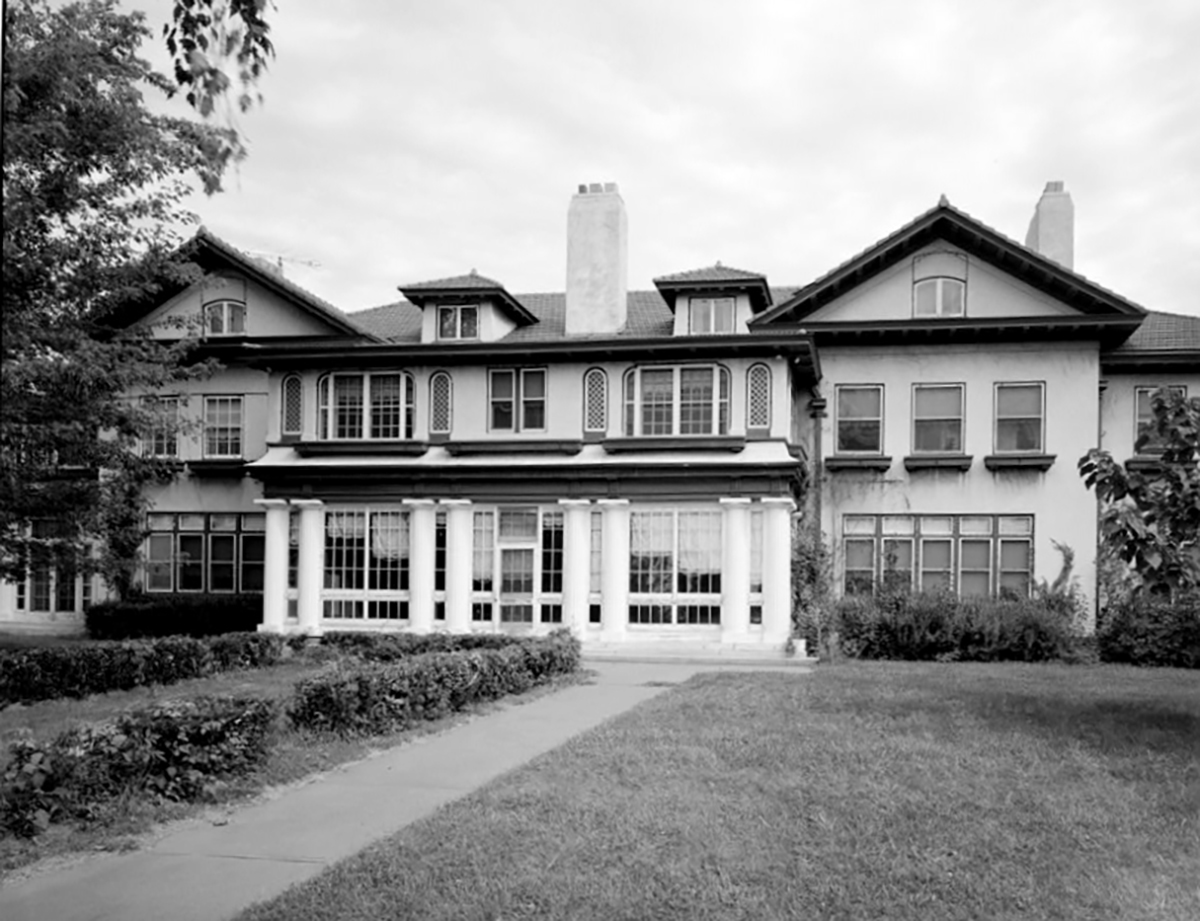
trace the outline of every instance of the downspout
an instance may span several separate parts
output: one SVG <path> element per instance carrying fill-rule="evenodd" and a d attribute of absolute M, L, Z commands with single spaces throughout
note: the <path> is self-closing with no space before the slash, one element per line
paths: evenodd
<path fill-rule="evenodd" d="M 823 420 L 826 416 L 827 402 L 820 392 L 818 387 L 814 385 L 810 390 L 809 413 L 813 423 L 811 466 L 811 477 L 813 497 L 813 539 L 815 544 L 819 545 L 822 539 L 822 499 L 824 475 L 823 470 Z"/>
<path fill-rule="evenodd" d="M 1100 625 L 1101 603 L 1101 557 L 1103 550 L 1102 517 L 1102 506 L 1100 496 L 1096 493 L 1096 542 L 1094 556 L 1094 566 L 1093 617 L 1092 632 L 1093 636 L 1098 632 Z M 1101 378 L 1098 383 L 1098 410 L 1096 448 L 1103 449 L 1103 432 L 1104 406 L 1105 395 L 1109 384 L 1108 380 Z"/>

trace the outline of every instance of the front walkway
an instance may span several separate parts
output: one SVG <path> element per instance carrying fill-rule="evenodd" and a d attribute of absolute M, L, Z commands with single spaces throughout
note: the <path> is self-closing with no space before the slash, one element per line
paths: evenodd
<path fill-rule="evenodd" d="M 8 921 L 218 921 L 306 879 L 508 771 L 656 695 L 702 670 L 781 669 L 802 676 L 808 669 L 789 664 L 584 662 L 598 675 L 593 683 L 575 686 L 471 720 L 440 735 L 422 738 L 326 774 L 321 778 L 235 812 L 225 825 L 191 822 L 142 851 L 124 855 L 98 857 L 69 868 L 4 885 L 0 890 L 0 917 Z"/>

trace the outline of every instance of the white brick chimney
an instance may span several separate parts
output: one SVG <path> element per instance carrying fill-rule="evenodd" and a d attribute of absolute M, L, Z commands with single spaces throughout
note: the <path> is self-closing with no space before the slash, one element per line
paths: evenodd
<path fill-rule="evenodd" d="M 580 185 L 571 201 L 568 212 L 565 329 L 566 335 L 613 334 L 625 327 L 627 316 L 627 221 L 625 207 L 615 183 Z"/>
<path fill-rule="evenodd" d="M 1049 181 L 1035 208 L 1026 238 L 1025 245 L 1068 269 L 1073 269 L 1074 237 L 1074 207 L 1070 194 L 1066 192 L 1062 181 Z"/>

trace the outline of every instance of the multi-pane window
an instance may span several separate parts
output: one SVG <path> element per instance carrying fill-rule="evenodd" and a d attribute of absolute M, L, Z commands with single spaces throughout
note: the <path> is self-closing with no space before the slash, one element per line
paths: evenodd
<path fill-rule="evenodd" d="M 1044 440 L 1044 392 L 1042 383 L 1002 383 L 996 385 L 996 418 L 995 449 L 997 453 L 1042 452 Z"/>
<path fill-rule="evenodd" d="M 962 385 L 915 385 L 913 392 L 913 453 L 960 453 L 963 448 L 963 415 L 964 389 Z"/>
<path fill-rule="evenodd" d="M 171 458 L 178 457 L 179 401 L 177 397 L 148 397 L 143 402 L 143 408 L 149 417 L 149 425 L 142 441 L 143 451 L 147 457 Z"/>
<path fill-rule="evenodd" d="M 735 327 L 735 301 L 732 297 L 718 298 L 700 298 L 692 297 L 690 301 L 689 332 L 694 335 L 707 334 L 732 333 Z"/>
<path fill-rule="evenodd" d="M 262 591 L 265 553 L 265 517 L 261 514 L 218 513 L 214 514 L 189 513 L 181 514 L 152 513 L 148 517 L 149 534 L 145 547 L 144 587 L 147 592 L 204 592 L 225 593 Z"/>
<path fill-rule="evenodd" d="M 412 438 L 415 424 L 415 388 L 412 375 L 404 373 L 339 374 L 323 376 L 318 386 L 319 437 L 324 440 L 399 440 Z"/>
<path fill-rule="evenodd" d="M 625 379 L 625 434 L 631 436 L 723 435 L 729 431 L 730 377 L 728 370 L 719 366 L 695 366 L 634 368 L 627 372 Z"/>
<path fill-rule="evenodd" d="M 472 619 L 478 621 L 493 621 L 497 610 L 499 623 L 561 623 L 564 551 L 563 514 L 558 510 L 533 507 L 501 507 L 495 510 L 476 511 L 474 515 Z"/>
<path fill-rule="evenodd" d="M 914 316 L 919 318 L 926 317 L 962 317 L 965 312 L 965 283 L 958 279 L 942 277 L 919 280 L 914 286 L 913 302 Z"/>
<path fill-rule="evenodd" d="M 478 306 L 474 305 L 438 306 L 437 321 L 438 319 L 437 338 L 441 340 L 474 340 L 479 338 L 478 313 Z"/>
<path fill-rule="evenodd" d="M 843 518 L 842 551 L 842 585 L 844 594 L 869 594 L 882 588 L 891 591 L 950 591 L 964 597 L 1028 597 L 1031 579 L 1033 526 L 1032 515 L 848 515 Z"/>
<path fill-rule="evenodd" d="M 762 364 L 755 364 L 747 370 L 747 407 L 746 412 L 748 429 L 766 429 L 770 427 L 771 419 L 771 375 L 769 367 Z"/>
<path fill-rule="evenodd" d="M 546 371 L 542 369 L 506 370 L 492 370 L 489 375 L 490 429 L 494 431 L 540 431 L 546 428 Z"/>
<path fill-rule="evenodd" d="M 204 406 L 204 457 L 209 458 L 240 458 L 243 454 L 243 398 L 239 396 L 205 397 Z"/>
<path fill-rule="evenodd" d="M 290 375 L 283 380 L 281 391 L 281 434 L 286 435 L 300 435 L 302 431 L 303 417 L 303 384 L 301 378 L 295 375 Z"/>
<path fill-rule="evenodd" d="M 720 511 L 673 509 L 633 511 L 630 520 L 630 596 L 629 621 L 636 624 L 680 624 L 713 625 L 720 623 L 722 517 Z"/>
<path fill-rule="evenodd" d="M 879 385 L 839 385 L 836 389 L 835 411 L 836 443 L 836 453 L 863 453 L 878 454 L 882 452 L 883 400 L 883 387 Z"/>
<path fill-rule="evenodd" d="M 218 300 L 206 304 L 204 308 L 205 328 L 208 335 L 217 336 L 245 335 L 246 306 L 243 302 L 231 300 Z"/>
<path fill-rule="evenodd" d="M 409 515 L 406 510 L 381 509 L 328 510 L 325 517 L 323 608 L 326 619 L 400 620 L 408 617 L 410 561 Z"/>
<path fill-rule="evenodd" d="M 1136 418 L 1135 447 L 1140 439 L 1146 438 L 1136 450 L 1141 454 L 1153 454 L 1162 453 L 1166 447 L 1166 441 L 1159 436 L 1155 430 L 1152 396 L 1156 390 L 1163 389 L 1181 396 L 1186 396 L 1186 388 L 1182 386 L 1170 386 L 1168 387 L 1139 387 L 1135 389 L 1135 412 Z"/>
<path fill-rule="evenodd" d="M 584 431 L 605 433 L 607 429 L 607 419 L 608 385 L 606 372 L 599 368 L 591 368 L 584 375 Z"/>
<path fill-rule="evenodd" d="M 55 546 L 68 535 L 64 523 L 51 520 L 34 520 L 28 532 L 30 539 L 20 558 L 27 564 L 24 577 L 18 577 L 15 586 L 15 606 L 17 610 L 40 613 L 63 612 L 76 612 L 87 607 L 91 600 L 91 576 L 84 572 L 73 555 L 56 552 Z"/>
<path fill-rule="evenodd" d="M 430 418 L 429 429 L 431 434 L 450 434 L 452 427 L 452 416 L 453 390 L 451 377 L 447 372 L 441 371 L 433 374 L 430 379 Z"/>

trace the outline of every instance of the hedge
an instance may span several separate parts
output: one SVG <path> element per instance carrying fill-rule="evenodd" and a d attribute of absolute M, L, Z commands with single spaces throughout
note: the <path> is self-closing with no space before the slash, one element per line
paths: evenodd
<path fill-rule="evenodd" d="M 1102 661 L 1143 666 L 1163 666 L 1195 669 L 1200 667 L 1200 593 L 1193 593 L 1174 602 L 1149 598 L 1130 599 L 1112 606 L 1104 612 L 1097 638 Z"/>
<path fill-rule="evenodd" d="M 155 684 L 170 684 L 240 667 L 259 667 L 277 662 L 282 655 L 283 637 L 271 634 L 241 633 L 203 639 L 177 636 L 149 640 L 103 641 L 85 644 L 0 651 L 0 705 L 66 697 L 76 697 Z"/>
<path fill-rule="evenodd" d="M 968 661 L 1020 661 L 1075 660 L 1088 657 L 1087 644 L 1072 632 L 1069 612 L 1036 600 L 961 599 L 941 592 L 843 598 L 834 608 L 833 621 L 842 652 L 853 657 L 869 659 Z"/>
<path fill-rule="evenodd" d="M 88 633 L 94 639 L 124 639 L 184 635 L 200 637 L 235 632 L 254 632 L 262 621 L 263 601 L 261 594 L 151 594 L 138 594 L 125 600 L 100 602 L 89 607 L 85 615 Z"/>
<path fill-rule="evenodd" d="M 57 820 L 96 818 L 107 805 L 130 796 L 149 795 L 169 800 L 190 801 L 206 798 L 228 779 L 249 772 L 267 756 L 279 710 L 277 703 L 253 698 L 203 697 L 188 701 L 179 701 L 127 713 L 114 720 L 66 730 L 50 742 L 41 744 L 25 740 L 11 744 L 11 758 L 0 778 L 0 828 L 20 837 L 30 837 Z"/>
<path fill-rule="evenodd" d="M 297 685 L 287 714 L 293 726 L 302 729 L 357 735 L 381 734 L 406 728 L 420 721 L 436 719 L 476 701 L 493 699 L 517 692 L 579 668 L 579 642 L 566 631 L 557 631 L 544 639 L 523 639 L 498 649 L 477 648 L 469 651 L 420 653 L 388 662 L 369 662 L 349 667 L 334 667 Z"/>
<path fill-rule="evenodd" d="M 525 638 L 500 634 L 446 634 L 378 633 L 334 631 L 322 635 L 321 643 L 366 660 L 386 662 L 431 652 L 451 652 L 484 649 L 499 649 L 522 642 Z"/>

